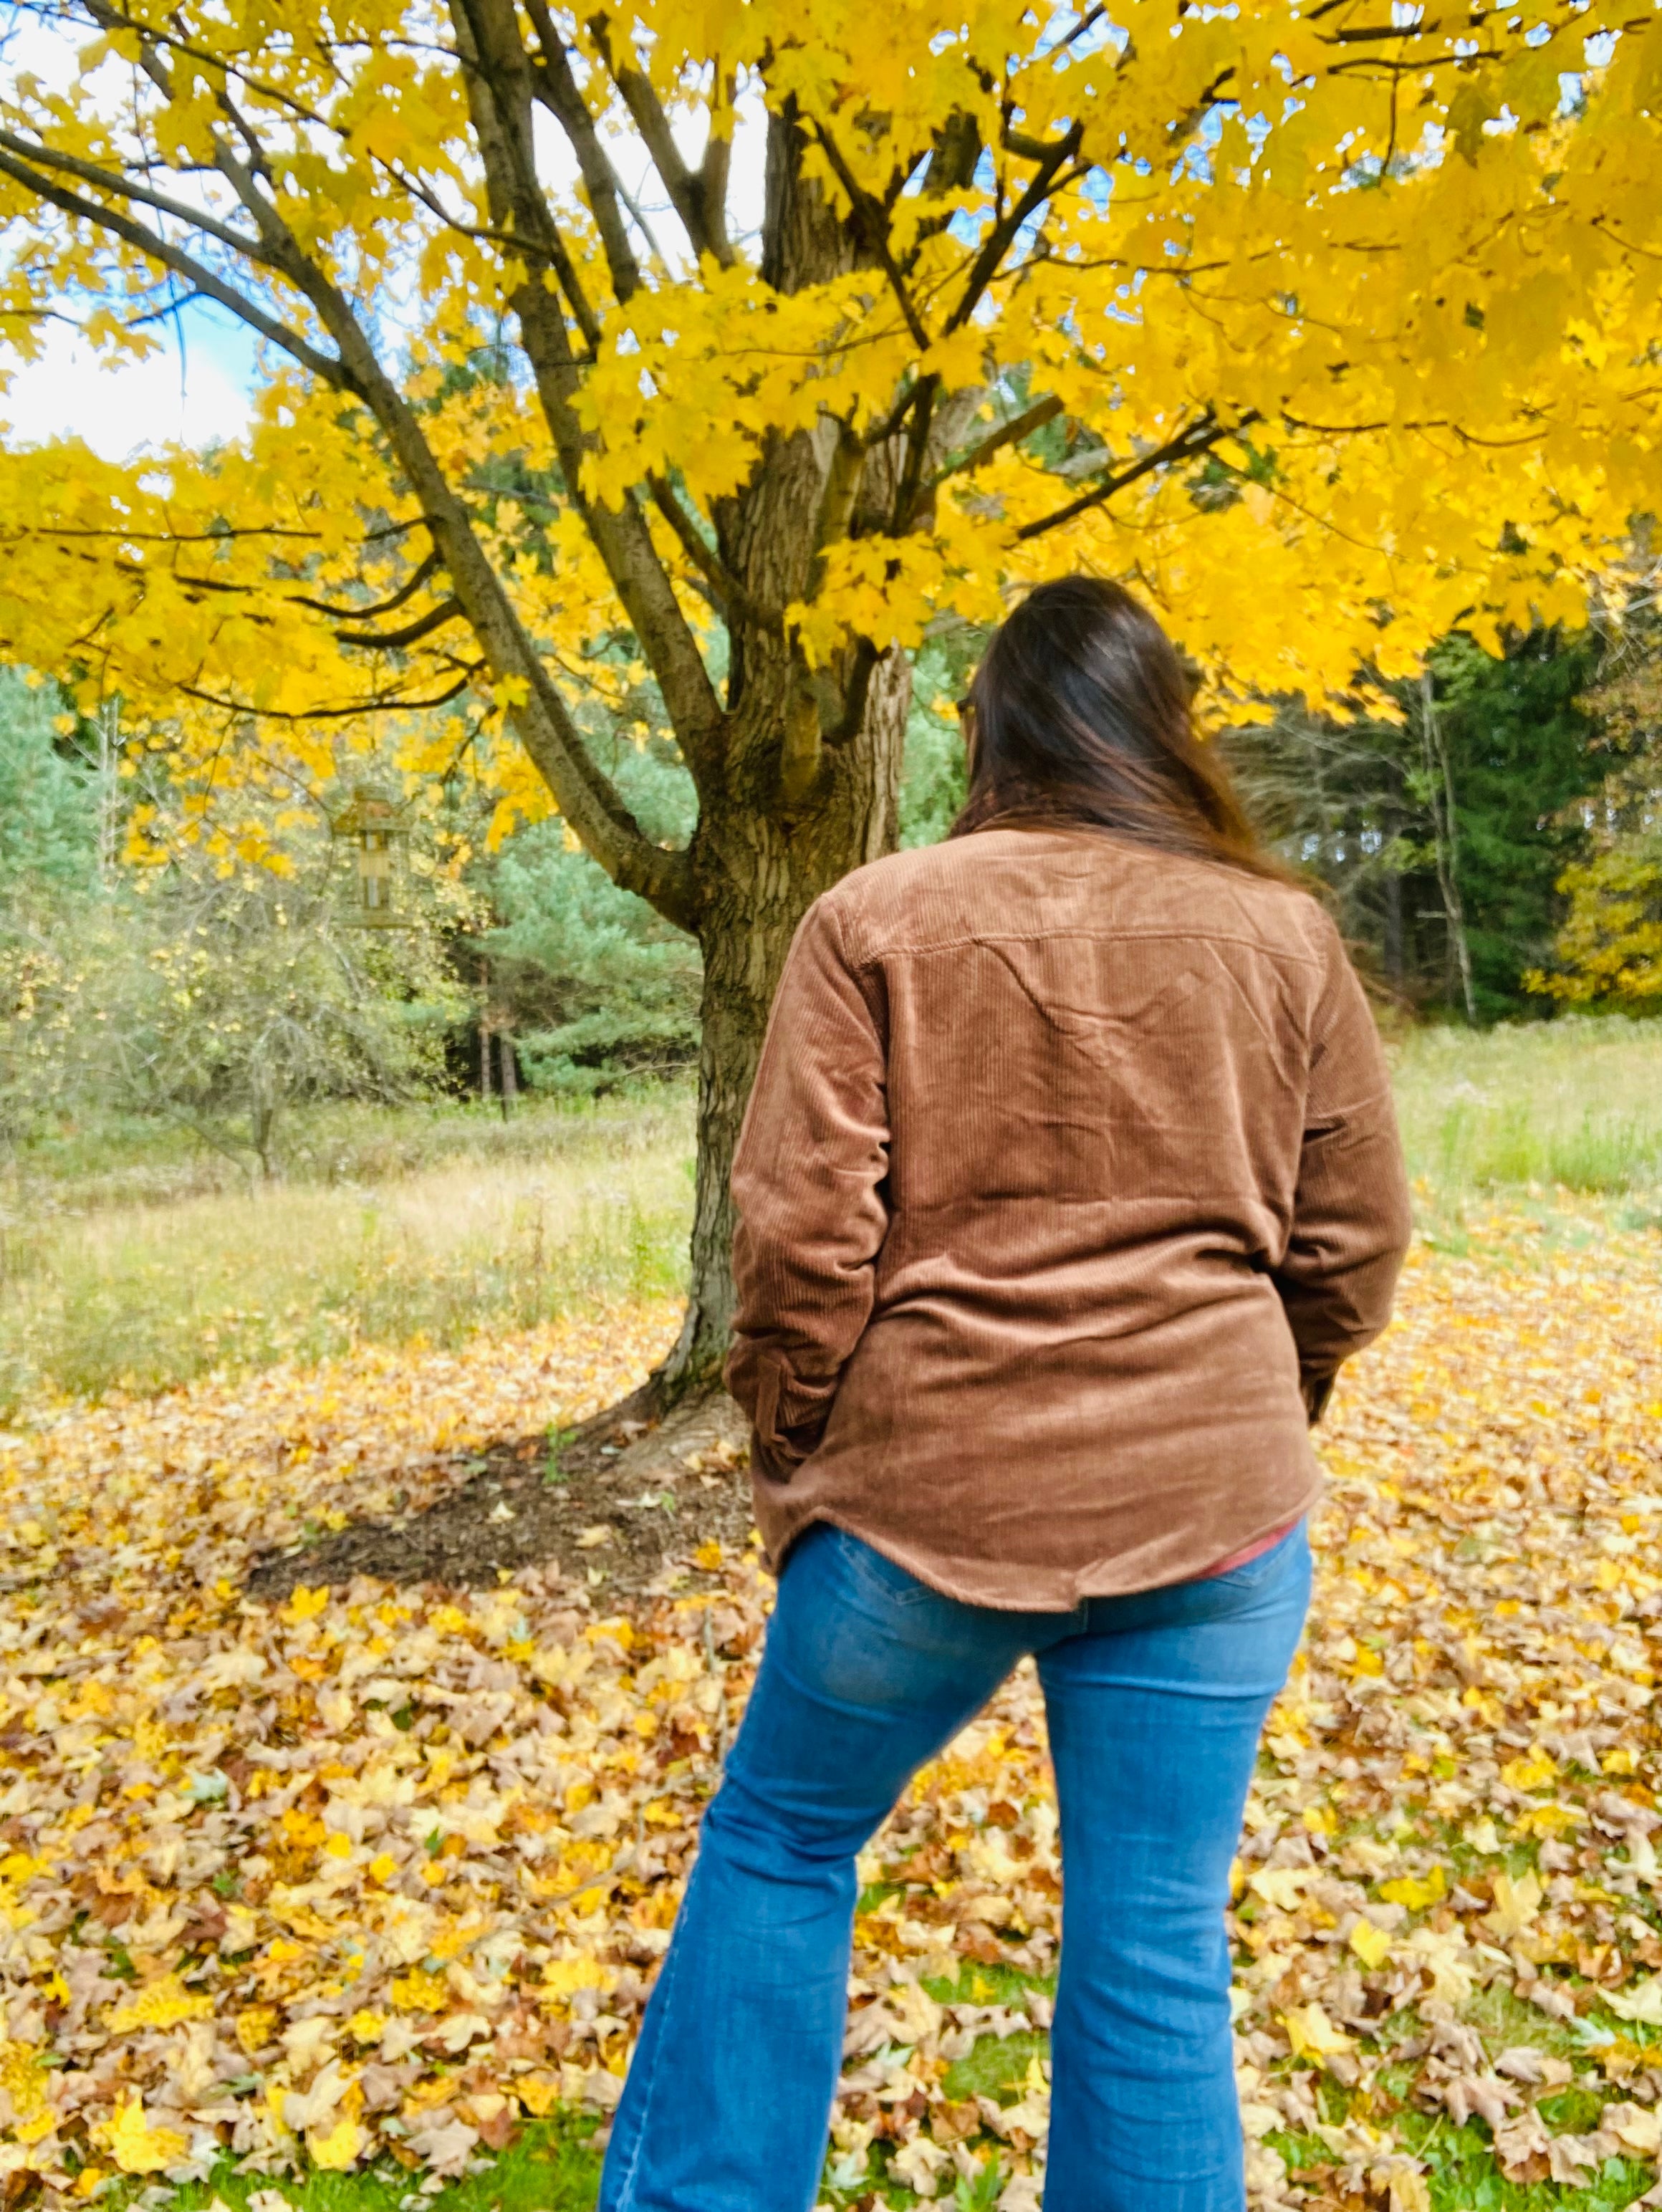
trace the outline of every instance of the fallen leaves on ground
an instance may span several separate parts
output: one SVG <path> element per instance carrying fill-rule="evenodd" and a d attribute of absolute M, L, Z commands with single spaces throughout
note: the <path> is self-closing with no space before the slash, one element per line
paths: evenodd
<path fill-rule="evenodd" d="M 469 1595 L 363 1582 L 257 1603 L 240 1587 L 250 1558 L 295 1532 L 430 1495 L 456 1447 L 577 1418 L 639 1378 L 674 1322 L 653 1308 L 442 1355 L 387 1354 L 61 1416 L 0 1443 L 8 1557 L 0 1613 L 1 2173 L 86 2199 L 118 2174 L 169 2185 L 234 2156 L 261 2174 L 399 2160 L 416 2180 L 459 2173 L 557 2106 L 610 2109 L 760 1641 L 769 1587 L 753 1559 L 708 1543 L 633 1617 L 608 1613 L 594 1550 Z M 1502 1218 L 1463 1258 L 1415 1253 L 1395 1328 L 1346 1382 L 1322 1441 L 1333 1485 L 1317 1530 L 1321 1577 L 1306 1652 L 1272 1722 L 1245 1825 L 1233 1910 L 1239 2071 L 1254 2203 L 1418 2211 L 1486 2201 L 1499 2172 L 1567 2202 L 1662 2202 L 1662 1872 L 1652 1672 L 1662 1603 L 1662 1302 L 1654 1236 L 1611 1236 L 1580 1249 Z M 877 2186 L 1032 2209 L 1041 2190 L 1061 1876 L 1037 1682 L 1026 1668 L 916 1785 L 865 1859 L 847 2057 L 826 2201 L 869 2203 Z"/>

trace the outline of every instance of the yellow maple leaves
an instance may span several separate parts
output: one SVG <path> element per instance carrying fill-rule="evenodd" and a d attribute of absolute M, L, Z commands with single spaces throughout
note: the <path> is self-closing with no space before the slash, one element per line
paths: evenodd
<path fill-rule="evenodd" d="M 16 2040 L 0 2040 L 0 2089 L 5 2092 L 18 2122 L 26 2126 L 39 2121 L 46 2112 L 46 2074 L 41 2062 L 47 2057 L 45 2049 Z"/>
<path fill-rule="evenodd" d="M 1371 1970 L 1377 1970 L 1383 1966 L 1391 1951 L 1391 1938 L 1385 1931 L 1374 1926 L 1364 1917 L 1359 1917 L 1346 1939 L 1348 1948 Z"/>
<path fill-rule="evenodd" d="M 399 2011 L 412 2013 L 435 2013 L 443 2009 L 448 2002 L 448 1987 L 441 1977 L 418 1969 L 397 1978 L 391 1983 L 388 1993 L 393 2005 Z"/>
<path fill-rule="evenodd" d="M 1557 1771 L 1556 1764 L 1543 1747 L 1537 1745 L 1528 1753 L 1507 1762 L 1501 1768 L 1501 1778 L 1508 1787 L 1521 1791 L 1530 1791 L 1546 1786 L 1554 1779 Z"/>
<path fill-rule="evenodd" d="M 516 2112 L 610 2108 L 669 1929 L 715 1765 L 719 1713 L 736 1718 L 761 1630 L 765 1585 L 742 1558 L 691 1564 L 685 1583 L 631 1616 L 605 1612 L 557 1572 L 472 1592 L 338 1586 L 299 1604 L 244 1600 L 240 1572 L 271 1511 L 361 1509 L 453 1439 L 618 1393 L 673 1331 L 667 1310 L 624 1352 L 599 1325 L 450 1354 L 367 1354 L 314 1376 L 251 1377 L 146 1405 L 65 1410 L 0 1447 L 0 1520 L 54 1516 L 61 1564 L 33 1627 L 103 1694 L 70 1704 L 50 1677 L 9 1683 L 27 1776 L 29 1842 L 0 1863 L 22 1910 L 39 1911 L 87 1873 L 145 1977 L 92 2008 L 81 2032 L 108 2088 L 70 2101 L 36 2043 L 0 2047 L 0 2081 L 18 2118 L 6 2149 L 32 2169 L 167 2175 L 222 2154 L 222 2109 L 260 2159 L 346 2172 L 388 2148 L 455 2171 Z M 1322 2160 L 1353 2162 L 1410 2204 L 1418 2154 L 1457 2080 L 1504 2082 L 1503 2109 L 1552 2130 L 1566 2002 L 1627 2033 L 1574 2051 L 1614 2100 L 1662 2028 L 1662 1978 L 1643 1963 L 1662 1888 L 1652 1832 L 1653 1498 L 1662 1496 L 1655 1419 L 1662 1328 L 1653 1234 L 1614 1235 L 1586 1250 L 1519 1218 L 1477 1227 L 1466 1255 L 1414 1254 L 1397 1325 L 1343 1382 L 1322 1435 L 1332 1487 L 1316 1525 L 1319 1584 L 1305 1650 L 1254 1781 L 1232 1906 L 1244 2099 L 1258 2177 L 1319 2118 Z M 1036 2192 L 1049 2083 L 1031 2055 L 1056 1959 L 1062 1878 L 1038 1684 L 1026 1671 L 917 1778 L 906 1808 L 862 1855 L 854 2015 L 870 2039 L 843 2075 L 838 2157 L 885 2152 L 902 2177 L 950 2181 L 959 2152 Z M 104 1953 L 102 1918 L 46 1951 L 8 1954 L 9 1996 L 59 2005 Z M 998 2135 L 954 2069 L 986 2033 L 1020 2052 L 997 2090 Z M 1655 2157 L 1653 2112 L 1609 2102 L 1599 2156 Z M 201 1551 L 169 1565 L 180 1467 L 200 1469 Z M 93 1490 L 130 1534 L 119 1561 L 76 1504 Z M 360 2077 L 374 2064 L 409 2082 L 397 2105 L 369 2110 Z M 143 1796 L 126 1796 L 138 1712 L 151 1722 Z M 235 1881 L 259 1856 L 283 1864 L 228 1899 L 215 1856 Z M 113 1588 L 134 1608 L 120 1627 L 85 1627 Z M 1401 2051 L 1434 2029 L 1447 2037 L 1416 2075 Z M 276 1474 L 274 1435 L 308 1440 Z M 227 1790 L 194 1793 L 211 1765 Z"/>
<path fill-rule="evenodd" d="M 1439 1864 L 1433 1867 L 1428 1876 L 1404 1875 L 1380 1883 L 1379 1894 L 1385 1902 L 1400 1905 L 1410 1911 L 1420 1911 L 1436 1903 L 1446 1894 L 1447 1886 L 1444 1869 Z"/>
<path fill-rule="evenodd" d="M 307 2146 L 314 2166 L 326 2172 L 347 2171 L 357 2163 L 370 2140 L 368 2131 L 356 2118 L 344 2114 L 327 2127 L 307 2130 Z"/>
<path fill-rule="evenodd" d="M 23 246 L 0 274 L 0 309 L 27 352 L 47 315 L 80 301 L 96 343 L 135 352 L 154 342 L 126 307 L 160 280 L 164 252 L 98 229 L 96 198 L 73 215 L 27 180 L 139 161 L 216 166 L 214 70 L 254 72 L 272 209 L 316 277 L 362 301 L 369 347 L 383 308 L 401 337 L 374 379 L 320 386 L 338 337 L 223 224 L 206 240 L 300 357 L 269 377 L 243 445 L 130 470 L 70 446 L 7 455 L 0 649 L 110 690 L 207 755 L 230 715 L 261 715 L 290 763 L 311 775 L 365 734 L 350 716 L 447 698 L 462 665 L 484 707 L 472 758 L 502 787 L 497 834 L 550 801 L 515 734 L 529 682 L 480 612 L 466 655 L 421 563 L 430 516 L 411 487 L 412 440 L 556 686 L 605 696 L 615 674 L 592 645 L 624 620 L 594 515 L 634 515 L 697 644 L 709 635 L 706 569 L 652 489 L 675 484 L 706 518 L 799 438 L 878 443 L 923 389 L 947 425 L 912 514 L 892 531 L 831 501 L 776 620 L 821 664 L 849 640 L 912 647 L 934 623 L 991 618 L 1011 588 L 1064 564 L 1138 574 L 1197 659 L 1233 687 L 1343 691 L 1363 654 L 1395 673 L 1458 618 L 1492 640 L 1502 623 L 1578 617 L 1586 582 L 1649 500 L 1657 432 L 1659 24 L 1602 0 L 1532 17 L 1488 13 L 1481 51 L 1428 11 L 1361 26 L 1275 0 L 1220 9 L 1134 0 L 1058 40 L 1052 12 L 990 0 L 962 21 L 931 4 L 722 7 L 654 0 L 563 26 L 590 124 L 626 128 L 605 57 L 627 51 L 679 125 L 723 144 L 789 110 L 801 118 L 805 184 L 850 224 L 851 251 L 815 281 L 784 286 L 732 224 L 713 239 L 631 233 L 627 273 L 608 254 L 600 208 L 559 173 L 544 179 L 557 267 L 490 216 L 462 69 L 403 4 L 289 10 L 300 35 L 273 43 L 263 8 L 188 0 L 148 32 L 191 65 L 144 69 L 135 29 L 94 40 L 67 89 L 19 76 L 6 123 L 31 155 L 0 187 Z M 560 373 L 581 457 L 561 462 L 545 398 L 507 354 L 527 291 L 570 307 L 570 364 Z M 332 599 L 435 619 L 384 653 L 344 646 L 319 607 Z M 992 430 L 1041 396 L 1062 410 L 1046 444 L 1021 439 L 960 466 Z M 1186 426 L 1205 430 L 1209 459 L 1141 469 Z M 411 773 L 436 750 L 431 729 L 407 725 Z M 1136 470 L 1116 500 L 1090 503 L 1093 488 Z M 953 134 L 979 158 L 948 165 Z"/>
<path fill-rule="evenodd" d="M 1336 2027 L 1329 2019 L 1321 2004 L 1313 2002 L 1292 2009 L 1282 2016 L 1294 2057 L 1313 2057 L 1320 2059 L 1351 2050 L 1354 2039 Z"/>
<path fill-rule="evenodd" d="M 237 2041 L 245 2053 L 251 2056 L 270 2044 L 279 2017 L 277 2007 L 268 2004 L 248 2007 L 236 2016 L 235 2031 Z"/>
<path fill-rule="evenodd" d="M 165 1975 L 113 2007 L 107 2021 L 111 2033 L 119 2033 L 139 2028 L 169 2028 L 187 2021 L 211 2018 L 215 2008 L 212 1996 L 205 1991 L 186 1990 L 177 1972 Z"/>
<path fill-rule="evenodd" d="M 1508 1944 L 1531 1927 L 1540 1911 L 1543 1893 L 1540 1880 L 1531 1870 L 1517 1878 L 1502 1870 L 1494 1878 L 1495 1910 L 1483 1917 L 1483 1924 L 1499 1943 Z"/>
<path fill-rule="evenodd" d="M 126 2175 L 157 2174 L 180 2162 L 189 2148 L 186 2136 L 176 2129 L 151 2123 L 140 2099 L 134 2097 L 123 2103 L 102 2131 L 102 2139 L 119 2171 Z"/>

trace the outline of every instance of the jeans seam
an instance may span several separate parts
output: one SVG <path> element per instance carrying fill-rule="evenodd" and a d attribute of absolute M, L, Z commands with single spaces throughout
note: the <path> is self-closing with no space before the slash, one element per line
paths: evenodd
<path fill-rule="evenodd" d="M 647 2139 L 647 2128 L 666 2036 L 660 2033 L 651 2056 L 650 2068 L 642 2092 L 639 2106 L 639 2123 L 622 2177 L 619 2192 L 614 2202 L 613 2212 L 629 2212 L 637 2202 L 636 2184 L 641 2160 Z M 652 1996 L 661 1998 L 664 2013 L 667 2016 L 679 1963 L 677 1944 L 672 1940 L 663 1972 Z M 697 1867 L 689 1881 L 689 1892 L 697 1871 Z"/>

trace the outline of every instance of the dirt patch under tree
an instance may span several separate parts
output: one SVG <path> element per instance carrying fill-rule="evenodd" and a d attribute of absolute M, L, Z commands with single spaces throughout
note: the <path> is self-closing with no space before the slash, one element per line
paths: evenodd
<path fill-rule="evenodd" d="M 694 1583 L 701 1571 L 694 1554 L 712 1539 L 728 1550 L 745 1546 L 752 1528 L 746 1424 L 737 1407 L 723 1394 L 678 1411 L 660 1425 L 631 1419 L 627 1401 L 556 1447 L 545 1434 L 501 1440 L 456 1457 L 454 1486 L 422 1510 L 357 1522 L 257 1559 L 247 1579 L 251 1595 L 284 1598 L 298 1585 L 343 1584 L 361 1575 L 401 1584 L 433 1582 L 460 1587 L 490 1587 L 521 1568 L 553 1564 L 591 1590 L 597 1602 L 630 1601 L 666 1588 L 680 1573 Z"/>

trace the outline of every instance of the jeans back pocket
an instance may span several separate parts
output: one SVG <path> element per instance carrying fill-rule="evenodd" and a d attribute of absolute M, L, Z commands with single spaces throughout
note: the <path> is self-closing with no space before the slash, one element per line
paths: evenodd
<path fill-rule="evenodd" d="M 941 1595 L 861 1538 L 839 1527 L 835 1533 L 838 1547 L 849 1569 L 856 1579 L 892 1607 L 903 1607 L 926 1602 Z"/>

